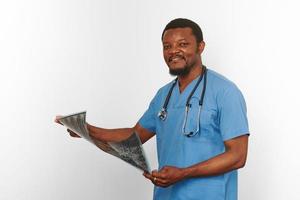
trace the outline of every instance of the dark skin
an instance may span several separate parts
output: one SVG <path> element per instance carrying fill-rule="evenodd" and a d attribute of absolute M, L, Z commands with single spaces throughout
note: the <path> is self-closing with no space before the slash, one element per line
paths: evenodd
<path fill-rule="evenodd" d="M 144 176 L 150 180 L 156 185 L 162 187 L 167 187 L 179 181 L 189 178 L 213 176 L 222 174 L 232 170 L 240 168 L 244 166 L 246 162 L 248 145 L 248 135 L 244 135 L 224 142 L 225 152 L 208 160 L 186 168 L 179 168 L 175 166 L 165 166 L 158 171 L 154 171 L 150 174 L 144 172 Z M 191 67 L 188 75 L 178 76 L 179 83 L 181 92 L 185 89 L 187 85 L 202 73 L 203 65 L 202 67 L 201 55 L 205 46 L 204 42 L 197 43 L 196 39 L 190 28 L 178 28 L 172 29 L 166 31 L 163 37 L 163 52 L 165 61 L 169 68 L 174 69 L 180 69 L 186 67 Z"/>
<path fill-rule="evenodd" d="M 99 140 L 105 142 L 117 142 L 121 141 L 130 137 L 133 132 L 137 133 L 143 145 L 146 141 L 147 141 L 154 136 L 154 133 L 149 132 L 149 131 L 141 126 L 140 126 L 138 122 L 134 127 L 130 128 L 109 129 L 102 128 L 93 126 L 89 124 L 87 124 L 87 128 L 88 128 L 90 136 L 92 139 Z M 66 130 L 69 132 L 70 136 L 77 138 L 82 138 L 69 129 Z M 57 115 L 54 121 L 62 125 L 58 120 L 61 116 Z"/>
<path fill-rule="evenodd" d="M 202 72 L 202 66 L 201 55 L 204 49 L 205 45 L 204 40 L 198 44 L 195 37 L 192 32 L 191 28 L 177 28 L 175 29 L 170 29 L 165 32 L 163 38 L 163 53 L 164 59 L 170 70 L 182 70 L 185 68 L 189 68 L 189 73 L 183 75 L 179 75 L 178 78 L 181 93 L 185 89 L 187 85 L 200 75 Z"/>
<path fill-rule="evenodd" d="M 203 177 L 218 175 L 222 174 L 235 169 L 241 168 L 245 165 L 247 154 L 248 138 L 247 134 L 242 136 L 238 137 L 224 142 L 225 148 L 225 152 L 219 155 L 208 160 L 186 168 L 179 168 L 172 166 L 165 166 L 159 171 L 154 171 L 150 174 L 148 173 L 144 173 L 144 176 L 150 180 L 156 185 L 162 187 L 167 187 L 177 182 L 188 178 Z"/>
<path fill-rule="evenodd" d="M 225 141 L 224 140 L 225 152 L 207 160 L 185 168 L 179 168 L 175 166 L 164 166 L 158 171 L 144 172 L 144 176 L 157 186 L 162 187 L 167 187 L 182 180 L 190 178 L 197 178 L 218 175 L 243 167 L 246 163 L 248 144 L 248 135 L 245 135 Z M 197 44 L 197 41 L 190 28 L 175 28 L 166 31 L 163 36 L 163 53 L 165 61 L 170 70 L 180 71 L 188 67 L 188 73 L 183 75 L 178 75 L 178 79 L 180 88 L 180 92 L 184 91 L 188 84 L 201 74 L 203 68 L 201 59 L 201 55 L 204 49 L 205 45 L 203 41 Z M 92 138 L 106 142 L 123 140 L 129 137 L 133 131 L 137 132 L 143 144 L 155 135 L 142 127 L 138 122 L 134 127 L 130 128 L 112 129 L 106 129 L 89 125 L 87 125 L 89 131 Z M 72 137 L 80 137 L 69 130 L 68 131 Z M 55 120 L 58 124 L 59 115 Z"/>

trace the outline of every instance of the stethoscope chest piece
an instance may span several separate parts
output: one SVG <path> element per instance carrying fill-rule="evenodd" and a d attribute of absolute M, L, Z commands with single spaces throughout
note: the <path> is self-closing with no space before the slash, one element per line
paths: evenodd
<path fill-rule="evenodd" d="M 160 120 L 165 121 L 165 120 L 167 117 L 167 112 L 163 107 L 160 112 L 159 110 L 158 116 Z"/>
<path fill-rule="evenodd" d="M 200 114 L 201 112 L 206 88 L 207 76 L 207 70 L 205 66 L 203 66 L 203 72 L 198 80 L 196 84 L 189 95 L 187 100 L 186 105 L 184 120 L 182 128 L 182 132 L 185 136 L 190 137 L 195 136 L 200 130 Z M 202 88 L 202 90 L 199 102 L 199 107 L 197 115 L 193 117 L 197 117 L 196 120 L 198 122 L 195 130 L 185 130 L 187 129 L 186 127 L 188 120 L 189 111 L 191 107 L 190 101 L 194 93 L 201 81 L 204 76 L 203 90 Z M 165 100 L 163 107 L 158 113 L 158 117 L 161 121 L 165 121 L 167 117 L 167 107 L 173 90 L 177 82 L 177 78 L 176 78 L 171 87 Z"/>

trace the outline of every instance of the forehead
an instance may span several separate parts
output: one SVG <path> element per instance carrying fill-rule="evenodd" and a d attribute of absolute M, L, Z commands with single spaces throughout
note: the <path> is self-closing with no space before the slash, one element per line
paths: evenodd
<path fill-rule="evenodd" d="M 194 35 L 193 34 L 192 29 L 188 27 L 184 28 L 178 28 L 170 29 L 166 30 L 163 36 L 163 42 L 169 42 L 176 41 L 184 39 L 189 40 L 196 40 Z"/>

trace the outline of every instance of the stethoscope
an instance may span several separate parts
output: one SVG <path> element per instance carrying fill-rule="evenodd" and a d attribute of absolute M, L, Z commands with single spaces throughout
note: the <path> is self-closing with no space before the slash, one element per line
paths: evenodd
<path fill-rule="evenodd" d="M 200 116 L 202 108 L 204 98 L 205 94 L 207 79 L 207 69 L 204 65 L 203 68 L 203 72 L 197 82 L 187 99 L 186 103 L 184 120 L 182 128 L 182 132 L 185 136 L 190 137 L 194 136 L 195 135 L 199 132 L 200 128 Z M 190 101 L 195 91 L 201 82 L 204 77 L 204 81 L 200 99 L 199 102 L 199 108 L 197 114 L 197 120 L 196 119 L 197 123 L 198 121 L 196 130 L 192 131 L 186 131 L 186 127 L 187 119 L 188 114 L 191 107 Z M 165 120 L 167 117 L 167 107 L 174 88 L 178 80 L 178 78 L 176 78 L 171 87 L 165 100 L 162 108 L 158 113 L 158 117 L 161 121 L 165 121 Z"/>

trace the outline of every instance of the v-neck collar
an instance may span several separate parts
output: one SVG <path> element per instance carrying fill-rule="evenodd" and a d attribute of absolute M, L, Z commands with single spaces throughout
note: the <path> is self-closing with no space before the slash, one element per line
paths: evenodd
<path fill-rule="evenodd" d="M 179 95 L 180 96 L 185 95 L 183 94 L 187 93 L 188 90 L 190 95 L 191 90 L 193 89 L 196 84 L 198 80 L 201 76 L 202 75 L 199 75 L 187 85 L 182 92 L 180 92 L 179 81 L 178 79 L 176 85 L 174 89 L 176 89 Z M 200 82 L 199 86 L 201 84 Z"/>
<path fill-rule="evenodd" d="M 201 75 L 199 75 L 187 85 L 185 89 L 181 92 L 180 91 L 179 86 L 179 82 L 178 80 L 174 88 L 174 93 L 172 94 L 173 98 L 173 100 L 171 104 L 172 107 L 180 107 L 185 106 L 188 96 L 189 96 Z M 202 82 L 204 81 L 201 81 L 199 85 L 196 89 L 195 93 L 192 95 L 194 96 L 198 94 L 199 88 L 203 84 Z"/>

